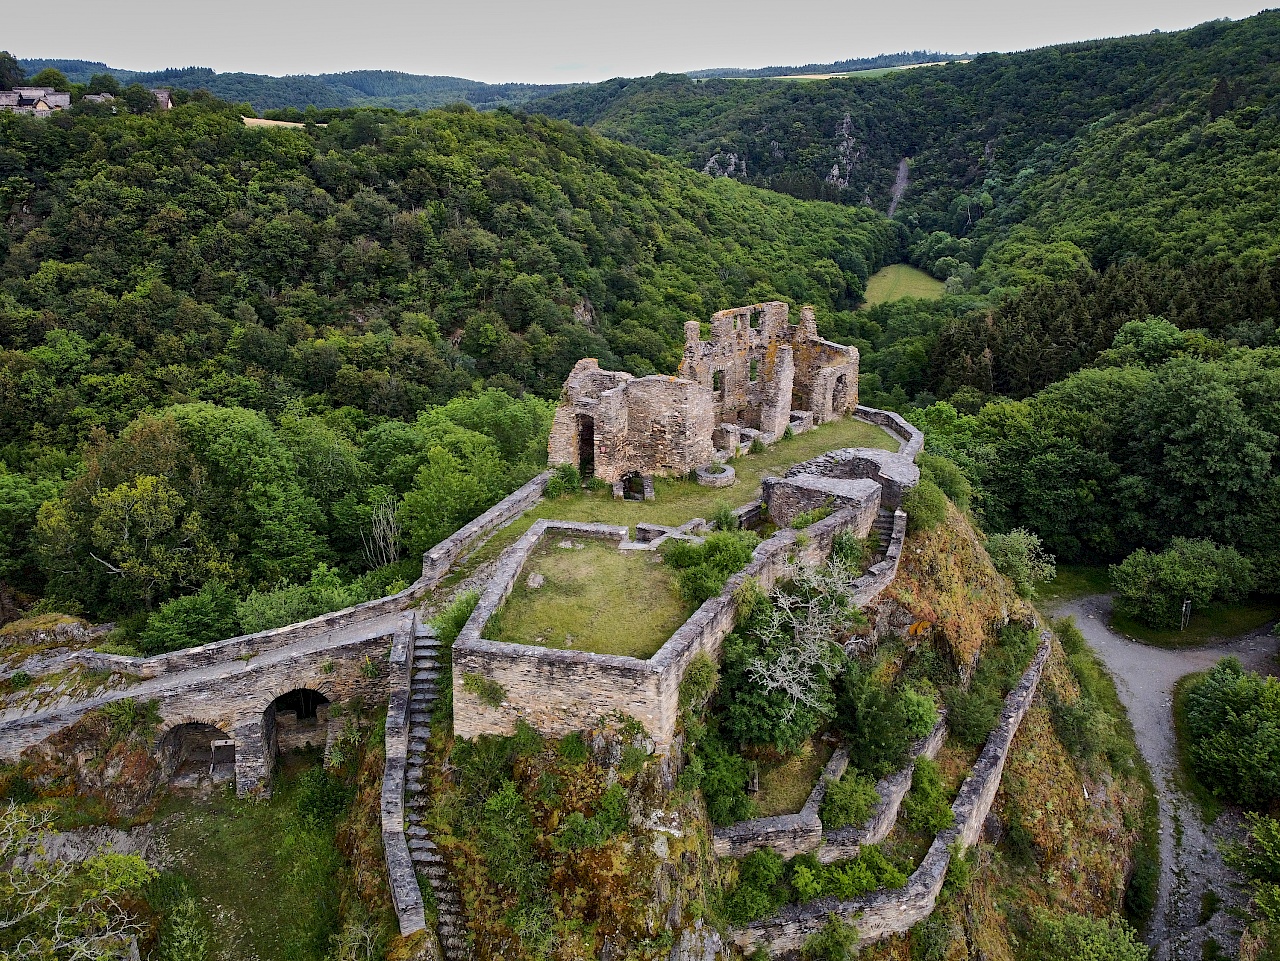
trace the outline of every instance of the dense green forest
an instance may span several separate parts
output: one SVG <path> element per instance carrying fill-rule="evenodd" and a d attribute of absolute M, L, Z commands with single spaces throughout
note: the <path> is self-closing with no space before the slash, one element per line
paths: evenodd
<path fill-rule="evenodd" d="M 895 215 L 911 230 L 912 262 L 982 289 L 1020 286 L 1039 276 L 1065 277 L 1083 265 L 1099 270 L 1135 257 L 1183 263 L 1223 253 L 1257 263 L 1276 254 L 1280 118 L 1275 50 L 1280 49 L 1280 13 L 1270 12 L 1237 23 L 1212 22 L 1188 31 L 1067 45 L 1014 54 L 984 54 L 967 63 L 861 78 L 808 82 L 707 80 L 665 75 L 569 90 L 534 103 L 535 108 L 681 160 L 694 167 L 727 169 L 722 158 L 735 157 L 734 177 L 792 194 L 889 209 L 900 160 L 908 159 L 910 182 Z"/>
<path fill-rule="evenodd" d="M 173 111 L 128 117 L 76 111 L 47 120 L 0 114 L 0 203 L 11 212 L 0 240 L 0 524 L 4 528 L 3 577 L 12 588 L 99 616 L 143 611 L 217 583 L 202 594 L 211 632 L 265 620 L 236 601 L 290 582 L 294 594 L 276 597 L 278 609 L 304 613 L 344 588 L 355 601 L 412 572 L 385 565 L 430 545 L 534 473 L 544 457 L 549 405 L 574 362 L 585 355 L 641 373 L 675 368 L 686 321 L 730 305 L 776 297 L 816 304 L 826 315 L 857 303 L 869 273 L 900 254 L 897 228 L 869 211 L 808 203 L 710 178 L 558 121 L 460 109 L 414 117 L 367 111 L 308 130 L 250 130 L 227 104 L 197 95 Z M 390 543 L 372 544 L 374 519 L 390 513 L 400 529 Z M 394 572 L 358 586 L 348 580 L 375 566 Z M 343 588 L 321 564 L 340 568 Z"/>
<path fill-rule="evenodd" d="M 110 75 L 123 85 L 137 83 L 144 86 L 206 91 L 231 103 L 249 103 L 255 111 L 291 109 L 374 106 L 405 110 L 424 110 L 456 103 L 467 103 L 478 109 L 516 106 L 563 89 L 567 86 L 514 83 L 489 84 L 455 77 L 411 74 L 398 71 L 364 70 L 331 74 L 275 76 L 237 72 L 219 72 L 207 67 L 188 67 L 149 71 L 126 70 L 91 61 L 54 59 L 23 59 L 19 63 L 30 77 L 47 68 L 59 71 L 72 83 L 89 84 L 95 76 Z"/>

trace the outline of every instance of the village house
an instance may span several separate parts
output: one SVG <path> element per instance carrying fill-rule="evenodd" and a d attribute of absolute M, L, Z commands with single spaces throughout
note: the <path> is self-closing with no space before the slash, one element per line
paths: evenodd
<path fill-rule="evenodd" d="M 0 110 L 17 113 L 29 114 L 37 116 L 48 116 L 57 111 L 68 109 L 71 104 L 71 93 L 58 92 L 50 87 L 16 86 L 12 90 L 0 91 Z"/>

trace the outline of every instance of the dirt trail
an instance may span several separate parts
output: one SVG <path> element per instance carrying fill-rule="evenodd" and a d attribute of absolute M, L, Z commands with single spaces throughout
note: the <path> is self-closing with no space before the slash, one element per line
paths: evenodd
<path fill-rule="evenodd" d="M 1238 952 L 1241 927 L 1232 908 L 1243 909 L 1247 901 L 1239 876 L 1224 865 L 1217 842 L 1242 836 L 1240 818 L 1226 812 L 1212 825 L 1205 825 L 1194 802 L 1178 787 L 1176 750 L 1172 713 L 1172 692 L 1177 681 L 1187 674 L 1208 669 L 1222 657 L 1234 654 L 1248 670 L 1277 674 L 1277 641 L 1265 628 L 1209 647 L 1169 650 L 1139 644 L 1115 633 L 1108 626 L 1111 604 L 1109 595 L 1094 595 L 1063 604 L 1054 611 L 1056 616 L 1071 615 L 1114 678 L 1135 730 L 1138 746 L 1151 768 L 1159 795 L 1161 834 L 1161 874 L 1158 901 L 1147 936 L 1156 961 L 1200 961 L 1203 943 L 1211 937 L 1233 958 Z M 1222 900 L 1210 918 L 1201 920 L 1209 905 L 1204 896 L 1215 895 Z"/>

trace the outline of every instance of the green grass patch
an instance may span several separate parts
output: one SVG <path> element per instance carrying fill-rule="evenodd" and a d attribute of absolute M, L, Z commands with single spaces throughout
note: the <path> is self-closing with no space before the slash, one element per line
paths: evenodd
<path fill-rule="evenodd" d="M 567 538 L 582 547 L 562 548 L 557 545 L 566 539 L 553 535 L 540 544 L 524 568 L 510 597 L 485 628 L 484 636 L 495 641 L 645 658 L 651 657 L 687 618 L 691 610 L 681 598 L 676 576 L 656 552 L 623 552 L 607 542 Z M 529 589 L 529 575 L 536 573 L 545 579 L 541 588 Z"/>
<path fill-rule="evenodd" d="M 1036 585 L 1036 601 L 1046 607 L 1051 607 L 1087 596 L 1109 593 L 1111 589 L 1108 574 L 1108 569 L 1104 566 L 1066 565 L 1059 564 L 1055 579 Z"/>
<path fill-rule="evenodd" d="M 1224 809 L 1222 803 L 1196 776 L 1191 760 L 1190 752 L 1191 740 L 1187 726 L 1187 695 L 1192 688 L 1205 677 L 1206 672 L 1196 672 L 1182 677 L 1175 685 L 1172 705 L 1178 766 L 1177 784 L 1197 805 L 1205 822 L 1212 824 Z"/>
<path fill-rule="evenodd" d="M 923 271 L 906 264 L 895 264 L 884 267 L 869 278 L 864 297 L 864 306 L 874 306 L 907 298 L 940 299 L 944 292 L 944 284 Z"/>
<path fill-rule="evenodd" d="M 326 792 L 327 776 L 318 773 L 315 754 L 293 754 L 281 759 L 270 801 L 239 800 L 228 789 L 203 798 L 171 800 L 154 820 L 175 862 L 170 869 L 184 877 L 209 920 L 217 959 L 228 961 L 317 961 L 329 957 L 339 918 L 339 878 L 343 860 L 336 845 L 333 817 L 345 803 L 345 794 Z"/>
<path fill-rule="evenodd" d="M 794 756 L 759 764 L 759 791 L 752 795 L 756 818 L 798 813 L 803 807 L 834 751 L 831 745 L 822 740 L 806 742 Z"/>
<path fill-rule="evenodd" d="M 1140 642 L 1163 648 L 1180 648 L 1202 646 L 1216 641 L 1230 639 L 1262 628 L 1280 616 L 1280 596 L 1254 596 L 1240 604 L 1211 604 L 1199 612 L 1194 612 L 1186 630 L 1152 628 L 1124 616 L 1113 616 L 1111 626 L 1118 632 Z"/>

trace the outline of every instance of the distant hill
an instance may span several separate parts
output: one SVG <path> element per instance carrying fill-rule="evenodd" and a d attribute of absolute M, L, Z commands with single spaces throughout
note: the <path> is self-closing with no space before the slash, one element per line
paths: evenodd
<path fill-rule="evenodd" d="M 788 76 L 837 74 L 931 63 L 946 62 L 967 58 L 969 54 L 949 54 L 932 51 L 915 50 L 864 58 L 850 59 L 821 64 L 813 63 L 797 66 L 779 66 L 750 69 L 727 67 L 690 71 L 687 75 L 697 79 L 738 79 L 784 77 Z"/>
<path fill-rule="evenodd" d="M 370 70 L 318 75 L 273 76 L 247 73 L 220 73 L 208 67 L 187 67 L 148 72 L 127 70 L 88 60 L 25 59 L 18 61 L 29 76 L 50 66 L 61 71 L 74 83 L 87 83 L 93 74 L 112 73 L 120 82 L 188 89 L 205 89 L 219 98 L 234 103 L 249 103 L 257 111 L 291 108 L 333 108 L 363 106 L 388 107 L 401 110 L 433 108 L 463 101 L 479 109 L 518 106 L 532 99 L 564 90 L 569 85 L 490 84 L 454 77 L 417 75 L 393 71 Z"/>

